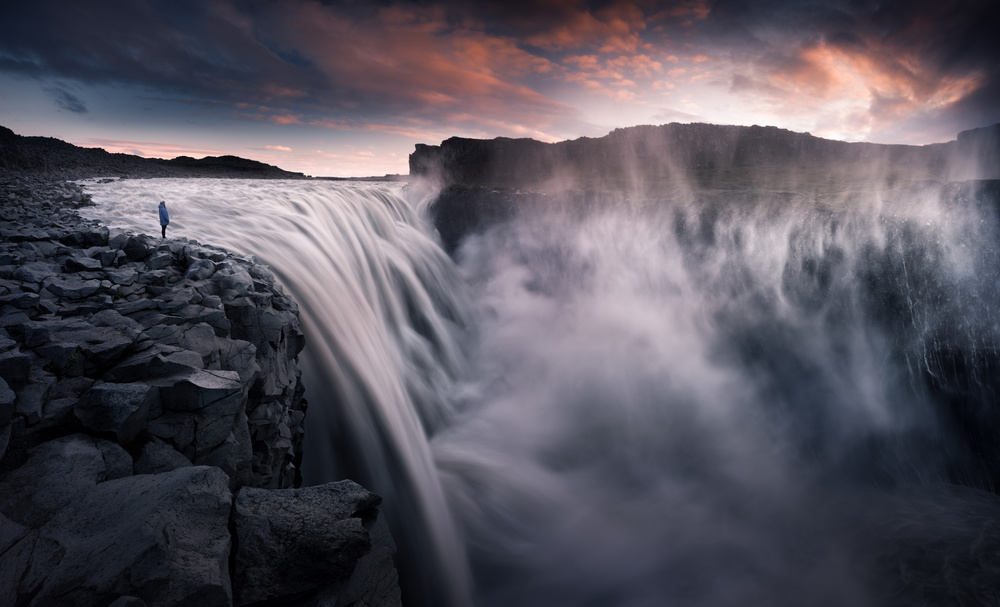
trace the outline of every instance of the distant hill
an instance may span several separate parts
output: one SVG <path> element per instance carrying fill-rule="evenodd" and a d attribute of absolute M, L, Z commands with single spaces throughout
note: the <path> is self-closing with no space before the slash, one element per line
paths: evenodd
<path fill-rule="evenodd" d="M 892 182 L 911 180 L 945 180 L 1000 177 L 1000 166 L 997 162 L 1000 124 L 961 133 L 956 141 L 923 146 L 852 143 L 830 140 L 772 127 L 674 123 L 657 126 L 640 126 L 618 129 L 601 138 L 582 138 L 550 144 L 528 139 L 495 138 L 490 141 L 452 137 L 437 146 L 418 144 L 409 159 L 411 176 L 431 176 L 447 184 L 532 188 L 625 189 L 642 192 L 683 184 L 699 190 L 845 190 L 877 179 Z"/>
<path fill-rule="evenodd" d="M 183 156 L 168 160 L 142 157 L 134 155 L 108 152 L 99 148 L 85 148 L 76 146 L 55 138 L 45 137 L 21 136 L 0 125 L 0 169 L 28 173 L 56 175 L 66 178 L 77 178 L 107 176 L 122 177 L 183 177 L 192 176 L 293 179 L 306 177 L 301 173 L 285 171 L 277 167 L 256 161 L 233 156 L 206 157 L 199 159 Z"/>

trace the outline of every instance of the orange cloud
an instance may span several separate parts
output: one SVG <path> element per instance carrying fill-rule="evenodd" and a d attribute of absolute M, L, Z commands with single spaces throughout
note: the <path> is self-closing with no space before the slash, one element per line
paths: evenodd
<path fill-rule="evenodd" d="M 502 123 L 518 123 L 528 117 L 540 131 L 553 122 L 565 121 L 574 112 L 568 106 L 555 102 L 521 82 L 525 78 L 562 69 L 548 60 L 524 51 L 515 40 L 449 23 L 442 9 L 431 7 L 392 7 L 379 9 L 369 21 L 360 24 L 325 9 L 318 3 L 309 3 L 289 19 L 287 35 L 294 36 L 300 48 L 310 49 L 310 59 L 331 83 L 350 83 L 351 97 L 335 96 L 329 100 L 332 107 L 347 111 L 369 99 L 385 108 L 402 107 L 410 117 L 438 117 L 461 110 L 474 117 L 499 116 Z M 412 127 L 395 127 L 410 132 Z"/>
<path fill-rule="evenodd" d="M 527 37 L 525 41 L 530 45 L 549 50 L 564 50 L 594 47 L 604 52 L 635 52 L 644 45 L 639 33 L 646 28 L 644 12 L 630 2 L 622 2 L 593 13 L 588 10 L 574 10 L 566 15 L 558 24 L 546 31 Z"/>
<path fill-rule="evenodd" d="M 300 118 L 297 116 L 289 114 L 283 115 L 276 115 L 269 117 L 270 121 L 280 125 L 295 124 L 301 124 Z"/>
<path fill-rule="evenodd" d="M 942 74 L 930 65 L 921 63 L 918 55 L 882 47 L 876 42 L 848 47 L 838 47 L 820 41 L 799 49 L 791 60 L 769 73 L 750 78 L 741 75 L 733 78 L 733 91 L 758 96 L 765 105 L 757 108 L 787 120 L 795 117 L 812 122 L 815 126 L 810 128 L 816 135 L 846 139 L 862 139 L 912 116 L 947 107 L 976 90 L 984 82 L 981 74 Z"/>
<path fill-rule="evenodd" d="M 284 146 L 266 145 L 265 149 L 277 151 L 288 152 L 292 152 L 292 148 Z"/>

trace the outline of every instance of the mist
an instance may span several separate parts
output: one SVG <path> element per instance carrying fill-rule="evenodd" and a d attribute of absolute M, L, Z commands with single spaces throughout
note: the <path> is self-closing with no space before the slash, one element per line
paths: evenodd
<path fill-rule="evenodd" d="M 999 462 L 995 446 L 1000 255 L 996 209 L 976 184 L 888 183 L 813 196 L 763 190 L 736 197 L 685 184 L 658 192 L 583 194 L 570 181 L 531 201 L 531 207 L 457 240 L 450 259 L 424 213 L 434 192 L 391 184 L 214 180 L 141 180 L 87 185 L 98 205 L 86 212 L 112 225 L 149 232 L 157 200 L 166 199 L 173 219 L 167 236 L 195 238 L 263 259 L 299 303 L 308 343 L 301 360 L 309 400 L 304 477 L 309 484 L 350 476 L 383 496 L 398 545 L 407 605 L 907 605 L 960 591 L 984 597 L 983 569 L 995 566 L 990 537 L 979 537 L 979 522 L 1000 512 L 992 494 Z"/>

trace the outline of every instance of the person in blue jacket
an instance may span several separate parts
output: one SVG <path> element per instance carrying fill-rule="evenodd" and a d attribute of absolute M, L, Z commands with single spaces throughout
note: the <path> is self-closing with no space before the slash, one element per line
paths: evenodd
<path fill-rule="evenodd" d="M 165 234 L 166 228 L 169 223 L 169 214 L 165 205 L 165 201 L 160 201 L 158 209 L 159 213 L 159 217 L 161 228 L 161 237 L 165 239 Z"/>

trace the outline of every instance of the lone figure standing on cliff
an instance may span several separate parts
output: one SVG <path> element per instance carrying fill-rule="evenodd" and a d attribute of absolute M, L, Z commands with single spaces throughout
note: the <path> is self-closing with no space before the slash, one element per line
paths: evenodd
<path fill-rule="evenodd" d="M 169 223 L 169 214 L 165 205 L 165 201 L 161 201 L 158 208 L 160 224 L 161 226 L 161 238 L 165 238 L 165 234 L 166 228 Z"/>

